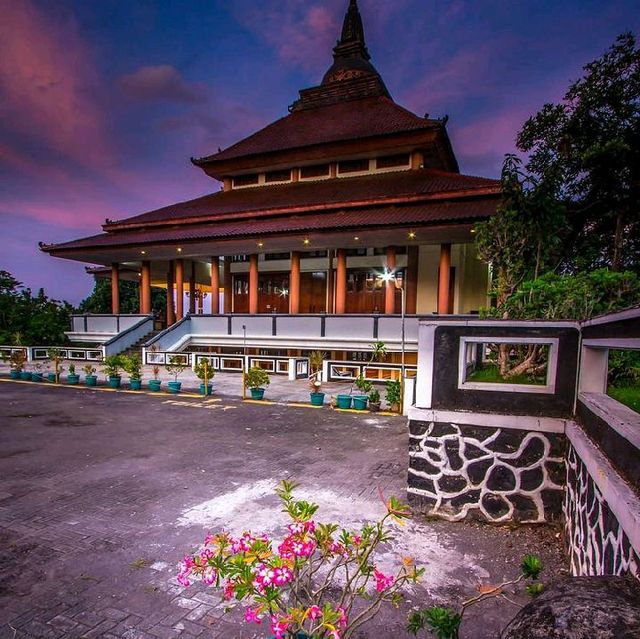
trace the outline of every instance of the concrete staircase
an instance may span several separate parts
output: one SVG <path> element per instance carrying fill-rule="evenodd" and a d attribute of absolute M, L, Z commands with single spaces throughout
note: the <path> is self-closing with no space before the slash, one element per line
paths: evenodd
<path fill-rule="evenodd" d="M 150 332 L 141 338 L 135 343 L 122 352 L 121 355 L 131 356 L 132 354 L 136 354 L 142 359 L 142 346 L 148 341 L 161 332 L 160 330 L 155 330 Z"/>

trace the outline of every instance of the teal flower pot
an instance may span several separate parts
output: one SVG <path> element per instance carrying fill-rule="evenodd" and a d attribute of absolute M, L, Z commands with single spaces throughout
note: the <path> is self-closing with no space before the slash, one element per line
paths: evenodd
<path fill-rule="evenodd" d="M 108 378 L 108 386 L 113 389 L 119 389 L 121 385 L 121 376 L 114 376 Z"/>
<path fill-rule="evenodd" d="M 85 378 L 85 383 L 87 387 L 93 387 L 97 386 L 97 376 L 93 375 L 87 375 Z"/>
<path fill-rule="evenodd" d="M 213 386 L 212 384 L 208 384 L 205 390 L 205 386 L 203 382 L 200 385 L 200 394 L 208 396 L 208 395 L 212 395 L 213 390 Z"/>
<path fill-rule="evenodd" d="M 161 388 L 162 380 L 153 379 L 148 381 L 148 385 L 151 392 L 160 392 Z"/>
<path fill-rule="evenodd" d="M 352 396 L 344 394 L 339 394 L 336 398 L 337 407 L 340 409 L 351 409 Z"/>
<path fill-rule="evenodd" d="M 169 392 L 173 394 L 177 394 L 180 392 L 181 388 L 181 382 L 175 381 L 172 381 L 168 382 L 168 388 Z"/>
<path fill-rule="evenodd" d="M 72 385 L 77 385 L 79 382 L 80 377 L 76 374 L 72 374 L 74 375 L 67 375 L 67 379 L 66 377 L 67 384 Z"/>
<path fill-rule="evenodd" d="M 56 381 L 56 377 L 55 373 L 49 373 L 48 372 L 47 377 L 48 382 L 53 383 L 57 382 Z"/>
<path fill-rule="evenodd" d="M 10 378 L 16 380 L 20 379 L 20 373 L 22 373 L 18 370 L 12 369 L 10 371 Z"/>
<path fill-rule="evenodd" d="M 43 382 L 43 377 L 42 373 L 38 373 L 34 372 L 33 374 L 32 372 L 32 381 L 37 382 Z"/>
<path fill-rule="evenodd" d="M 137 391 L 141 390 L 142 386 L 142 380 L 140 379 L 131 379 L 130 382 L 130 389 L 136 391 Z"/>
<path fill-rule="evenodd" d="M 365 396 L 353 396 L 353 405 L 354 409 L 359 410 L 366 410 L 368 402 L 368 396 L 364 395 Z"/>
<path fill-rule="evenodd" d="M 32 377 L 32 373 L 28 371 L 21 371 L 20 374 L 20 379 L 23 381 L 31 381 Z"/>
<path fill-rule="evenodd" d="M 250 388 L 251 398 L 254 400 L 263 400 L 265 391 L 265 389 L 261 388 L 252 388 L 251 390 Z"/>
<path fill-rule="evenodd" d="M 323 406 L 324 402 L 325 394 L 320 392 L 312 392 L 314 393 L 310 393 L 310 397 L 311 405 L 314 406 Z"/>

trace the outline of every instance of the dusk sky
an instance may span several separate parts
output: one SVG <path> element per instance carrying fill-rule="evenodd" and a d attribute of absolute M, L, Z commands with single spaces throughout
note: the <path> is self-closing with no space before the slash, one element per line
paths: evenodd
<path fill-rule="evenodd" d="M 211 154 L 284 115 L 300 89 L 318 84 L 329 65 L 348 0 L 0 0 L 0 215 L 2 242 L 0 266 L 34 289 L 44 286 L 48 295 L 77 303 L 91 291 L 92 281 L 80 263 L 52 258 L 38 252 L 37 241 L 56 242 L 98 233 L 105 218 L 118 219 L 217 190 L 219 185 L 190 164 L 189 157 Z M 360 0 L 369 50 L 395 101 L 420 115 L 450 116 L 448 128 L 463 173 L 497 177 L 503 155 L 513 149 L 514 135 L 525 119 L 548 101 L 559 101 L 570 81 L 579 78 L 582 65 L 600 55 L 624 30 L 640 31 L 637 0 L 518 0 Z"/>

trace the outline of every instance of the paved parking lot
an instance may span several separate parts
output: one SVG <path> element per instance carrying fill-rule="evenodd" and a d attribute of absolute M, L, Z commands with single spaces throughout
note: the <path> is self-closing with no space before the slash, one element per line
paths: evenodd
<path fill-rule="evenodd" d="M 0 637 L 86 637 L 160 639 L 167 637 L 267 637 L 260 627 L 237 622 L 237 613 L 224 616 L 218 600 L 203 585 L 184 590 L 175 582 L 176 564 L 186 552 L 196 549 L 207 531 L 224 527 L 237 532 L 249 527 L 278 534 L 283 519 L 271 490 L 282 477 L 296 478 L 301 484 L 300 493 L 321 503 L 320 519 L 337 519 L 345 525 L 355 525 L 379 516 L 378 488 L 403 498 L 407 464 L 407 425 L 402 418 L 352 414 L 275 405 L 244 404 L 229 398 L 173 398 L 56 388 L 2 381 L 0 385 Z M 360 636 L 370 638 L 405 637 L 404 624 L 409 606 L 463 599 L 478 585 L 511 576 L 524 552 L 539 552 L 553 571 L 562 566 L 559 542 L 553 530 L 537 528 L 495 528 L 415 520 L 397 532 L 395 541 L 382 553 L 381 564 L 395 564 L 400 556 L 413 555 L 427 570 L 422 584 L 408 595 L 408 602 L 399 610 L 388 610 Z M 470 617 L 462 637 L 491 637 L 517 611 L 513 606 L 490 603 Z"/>

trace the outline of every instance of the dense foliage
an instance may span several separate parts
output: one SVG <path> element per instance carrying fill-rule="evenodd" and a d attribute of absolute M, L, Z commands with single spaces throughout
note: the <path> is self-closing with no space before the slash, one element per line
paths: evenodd
<path fill-rule="evenodd" d="M 0 344 L 14 344 L 18 342 L 23 344 L 52 345 L 68 343 L 65 332 L 69 330 L 70 324 L 70 316 L 73 310 L 70 304 L 48 298 L 41 288 L 35 296 L 31 290 L 25 287 L 7 271 L 0 271 Z"/>
<path fill-rule="evenodd" d="M 94 289 L 90 295 L 80 303 L 78 310 L 83 313 L 104 314 L 111 314 L 112 309 L 111 300 L 111 279 L 96 278 Z M 139 312 L 139 283 L 134 281 L 120 280 L 119 286 L 120 294 L 120 312 L 124 314 L 135 314 Z M 165 289 L 152 288 L 152 311 L 160 315 L 164 315 L 166 308 L 166 293 Z"/>

